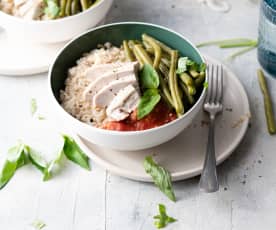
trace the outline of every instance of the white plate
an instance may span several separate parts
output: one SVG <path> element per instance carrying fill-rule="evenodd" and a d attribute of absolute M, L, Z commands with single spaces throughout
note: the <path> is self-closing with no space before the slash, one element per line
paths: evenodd
<path fill-rule="evenodd" d="M 67 42 L 64 42 L 52 44 L 39 44 L 31 43 L 25 40 L 24 41 L 24 37 L 20 38 L 8 33 L 0 27 L 0 74 L 4 75 L 19 76 L 29 75 L 47 72 L 49 67 L 51 63 L 54 59 L 58 52 Z M 103 24 L 105 20 L 102 20 L 97 26 Z"/>
<path fill-rule="evenodd" d="M 151 181 L 150 176 L 145 173 L 143 166 L 143 160 L 146 155 L 154 154 L 154 158 L 157 162 L 165 167 L 171 172 L 173 181 L 181 180 L 195 176 L 201 173 L 203 164 L 207 141 L 208 122 L 208 118 L 202 110 L 189 128 L 185 129 L 182 133 L 172 140 L 159 146 L 149 149 L 132 152 L 124 152 L 103 148 L 91 143 L 76 135 L 76 140 L 80 146 L 89 156 L 94 161 L 114 174 L 134 180 L 145 181 Z M 217 116 L 215 144 L 216 148 L 217 162 L 220 163 L 226 159 L 231 154 L 241 141 L 246 132 L 248 125 L 250 116 L 250 112 L 248 100 L 245 90 L 236 76 L 228 68 L 224 66 L 225 73 L 224 88 L 224 109 L 222 115 Z M 220 62 L 207 57 L 207 62 L 218 63 Z"/>
<path fill-rule="evenodd" d="M 0 57 L 0 74 L 18 76 L 35 74 L 44 72 L 48 71 L 49 66 L 56 55 L 59 49 L 63 47 L 66 43 L 50 44 L 32 44 L 25 41 L 24 42 L 24 38 L 16 38 L 8 35 L 6 31 L 0 28 L 0 48 L 1 52 Z"/>

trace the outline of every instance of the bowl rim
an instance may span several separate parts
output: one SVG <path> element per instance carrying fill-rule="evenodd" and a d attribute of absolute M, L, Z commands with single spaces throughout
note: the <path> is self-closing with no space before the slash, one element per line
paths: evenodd
<path fill-rule="evenodd" d="M 141 25 L 159 28 L 160 29 L 165 30 L 178 36 L 184 40 L 189 43 L 194 50 L 196 51 L 203 62 L 206 62 L 205 58 L 204 58 L 196 47 L 192 42 L 184 36 L 177 32 L 166 27 L 150 23 L 142 22 L 129 21 L 125 22 L 121 22 L 111 23 L 96 27 L 89 30 L 75 37 L 71 40 L 61 49 L 59 51 L 55 58 L 53 59 L 52 63 L 49 68 L 48 77 L 48 88 L 51 99 L 60 112 L 64 114 L 71 122 L 75 123 L 83 128 L 91 129 L 102 134 L 106 134 L 120 136 L 125 136 L 140 135 L 154 132 L 158 130 L 166 128 L 175 124 L 187 117 L 200 103 L 204 98 L 206 94 L 206 89 L 204 86 L 200 96 L 194 105 L 185 113 L 180 117 L 170 122 L 160 126 L 149 129 L 144 130 L 132 131 L 124 131 L 108 130 L 94 127 L 79 120 L 71 115 L 66 111 L 63 108 L 57 100 L 54 94 L 52 89 L 51 78 L 53 68 L 56 61 L 61 54 L 70 44 L 84 35 L 100 29 L 112 26 L 132 24 Z M 206 70 L 206 78 L 208 82 L 208 75 Z"/>
<path fill-rule="evenodd" d="M 27 20 L 23 18 L 17 17 L 13 15 L 11 15 L 0 10 L 0 16 L 2 16 L 8 18 L 8 19 L 16 22 L 21 23 L 32 25 L 43 25 L 48 24 L 50 25 L 64 22 L 65 21 L 69 21 L 82 16 L 86 14 L 88 14 L 92 11 L 95 11 L 102 5 L 107 1 L 111 1 L 112 4 L 114 0 L 100 0 L 87 9 L 81 12 L 74 15 L 68 16 L 62 18 L 47 20 Z"/>

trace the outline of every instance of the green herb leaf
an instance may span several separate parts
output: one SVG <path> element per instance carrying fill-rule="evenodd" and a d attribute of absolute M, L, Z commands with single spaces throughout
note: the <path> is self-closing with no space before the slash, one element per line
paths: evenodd
<path fill-rule="evenodd" d="M 44 175 L 43 180 L 45 181 L 49 180 L 52 176 L 53 171 L 55 167 L 61 167 L 61 163 L 64 157 L 64 153 L 63 148 L 62 148 L 55 159 L 48 164 L 48 166 L 44 171 Z"/>
<path fill-rule="evenodd" d="M 180 74 L 185 72 L 189 70 L 193 70 L 198 71 L 199 69 L 199 65 L 195 62 L 191 60 L 187 57 L 180 57 L 178 60 L 178 67 L 176 71 L 177 74 Z"/>
<path fill-rule="evenodd" d="M 205 81 L 203 84 L 203 86 L 206 90 L 208 87 L 208 82 Z"/>
<path fill-rule="evenodd" d="M 25 146 L 26 151 L 28 154 L 29 159 L 32 164 L 39 170 L 44 174 L 45 169 L 46 169 L 48 164 L 47 163 L 45 159 L 43 159 L 43 158 L 40 154 L 30 147 L 29 146 Z"/>
<path fill-rule="evenodd" d="M 205 63 L 201 63 L 199 66 L 199 72 L 205 72 L 207 67 Z"/>
<path fill-rule="evenodd" d="M 142 69 L 140 73 L 140 81 L 142 88 L 147 89 L 157 89 L 159 85 L 159 78 L 158 74 L 154 68 L 150 65 L 149 64 L 145 64 Z"/>
<path fill-rule="evenodd" d="M 175 195 L 172 186 L 170 173 L 164 168 L 156 163 L 151 156 L 147 156 L 144 160 L 144 166 L 146 173 L 150 174 L 155 184 L 170 200 L 175 201 L 176 201 Z"/>
<path fill-rule="evenodd" d="M 154 224 L 158 229 L 166 227 L 169 223 L 173 223 L 173 222 L 177 221 L 175 218 L 168 216 L 166 212 L 166 208 L 163 204 L 159 204 L 158 207 L 159 211 L 159 215 L 153 216 L 155 217 L 153 218 L 158 220 L 154 222 Z"/>
<path fill-rule="evenodd" d="M 63 135 L 64 140 L 64 144 L 63 151 L 66 157 L 70 160 L 79 165 L 85 169 L 90 170 L 89 159 L 72 138 L 66 135 Z"/>
<path fill-rule="evenodd" d="M 24 144 L 20 143 L 18 145 L 13 147 L 8 150 L 8 154 L 6 162 L 5 162 L 1 172 L 0 175 L 0 189 L 2 189 L 9 181 L 13 176 L 16 170 L 26 164 L 26 160 L 24 154 Z"/>
<path fill-rule="evenodd" d="M 30 104 L 30 109 L 32 117 L 36 112 L 37 110 L 37 103 L 35 98 L 32 98 Z"/>
<path fill-rule="evenodd" d="M 39 230 L 43 229 L 46 225 L 45 223 L 40 220 L 35 220 L 31 225 L 36 229 L 34 230 Z"/>
<path fill-rule="evenodd" d="M 150 113 L 155 107 L 158 103 L 160 101 L 161 97 L 159 94 L 157 89 L 147 89 L 144 93 L 139 102 L 138 106 L 137 117 L 139 121 L 141 119 Z"/>
<path fill-rule="evenodd" d="M 45 0 L 46 4 L 46 8 L 44 9 L 44 13 L 51 19 L 53 19 L 57 17 L 59 15 L 60 9 L 56 1 L 54 0 Z"/>

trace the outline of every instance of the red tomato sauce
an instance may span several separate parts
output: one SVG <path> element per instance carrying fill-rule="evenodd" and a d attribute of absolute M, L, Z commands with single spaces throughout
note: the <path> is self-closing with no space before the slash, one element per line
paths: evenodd
<path fill-rule="evenodd" d="M 128 118 L 124 120 L 119 122 L 115 121 L 105 123 L 102 127 L 103 129 L 121 131 L 136 131 L 149 129 L 161 126 L 174 120 L 178 117 L 175 113 L 176 112 L 171 111 L 168 107 L 164 102 L 160 102 L 154 109 L 152 112 L 145 117 L 140 120 L 137 119 L 137 111 L 134 111 Z"/>

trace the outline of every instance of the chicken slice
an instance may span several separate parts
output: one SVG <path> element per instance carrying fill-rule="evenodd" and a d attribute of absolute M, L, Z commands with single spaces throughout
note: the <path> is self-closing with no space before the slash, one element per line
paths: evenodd
<path fill-rule="evenodd" d="M 106 110 L 106 113 L 110 120 L 118 121 L 126 119 L 135 108 L 137 107 L 140 97 L 138 90 L 134 87 L 131 85 L 129 85 L 123 89 L 120 90 L 118 94 L 114 98 L 109 105 Z"/>

